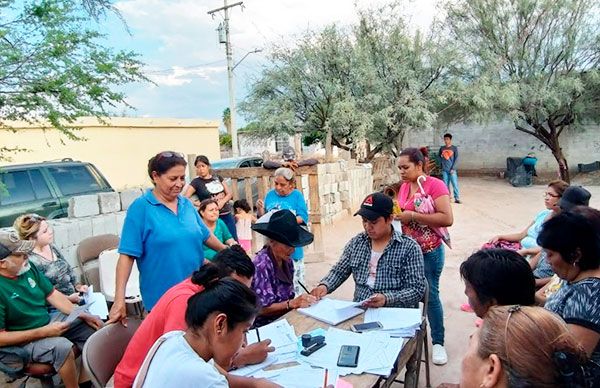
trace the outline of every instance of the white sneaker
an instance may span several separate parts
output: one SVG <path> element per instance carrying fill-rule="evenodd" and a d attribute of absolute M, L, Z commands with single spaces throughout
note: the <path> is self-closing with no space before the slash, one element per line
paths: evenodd
<path fill-rule="evenodd" d="M 436 365 L 443 365 L 447 363 L 448 359 L 447 353 L 443 345 L 438 344 L 434 344 L 432 350 L 432 362 Z"/>

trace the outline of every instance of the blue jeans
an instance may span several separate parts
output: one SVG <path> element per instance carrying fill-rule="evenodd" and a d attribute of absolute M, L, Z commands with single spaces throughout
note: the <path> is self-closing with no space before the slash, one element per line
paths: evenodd
<path fill-rule="evenodd" d="M 443 244 L 434 250 L 428 253 L 424 254 L 424 266 L 425 276 L 429 285 L 429 301 L 427 313 L 429 324 L 431 328 L 431 333 L 432 343 L 443 345 L 445 332 L 444 323 L 443 309 L 439 294 L 439 281 L 444 266 L 445 254 Z"/>
<path fill-rule="evenodd" d="M 448 188 L 449 191 L 450 189 L 450 183 L 452 186 L 454 198 L 455 200 L 459 200 L 459 191 L 457 173 L 455 169 L 453 173 L 451 173 L 446 171 L 442 171 L 442 178 L 444 182 Z"/>
<path fill-rule="evenodd" d="M 234 217 L 232 213 L 227 213 L 229 214 L 224 214 L 219 217 L 225 224 L 226 225 L 234 240 L 238 241 L 235 218 Z"/>

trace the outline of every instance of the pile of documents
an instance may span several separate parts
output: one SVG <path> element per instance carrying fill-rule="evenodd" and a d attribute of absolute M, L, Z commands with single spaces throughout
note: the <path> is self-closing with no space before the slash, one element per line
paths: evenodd
<path fill-rule="evenodd" d="M 383 329 L 379 331 L 394 337 L 413 337 L 421 324 L 422 317 L 421 308 L 369 308 L 365 313 L 364 322 L 381 322 Z"/>
<path fill-rule="evenodd" d="M 317 369 L 305 364 L 301 364 L 295 366 L 267 371 L 261 371 L 252 376 L 258 378 L 265 378 L 286 388 L 321 388 L 327 385 L 332 385 L 337 386 L 338 375 L 336 370 Z"/>
<path fill-rule="evenodd" d="M 259 364 L 246 366 L 231 372 L 232 374 L 242 376 L 250 376 L 272 364 L 277 364 L 289 362 L 296 360 L 298 351 L 297 342 L 298 341 L 293 328 L 286 319 L 282 319 L 256 329 L 250 330 L 246 336 L 248 345 L 258 342 L 261 340 L 271 339 L 270 346 L 274 347 L 275 351 L 269 354 L 266 360 Z"/>
<path fill-rule="evenodd" d="M 329 328 L 326 332 L 325 336 L 326 346 L 308 357 L 302 356 L 298 356 L 298 360 L 303 363 L 322 368 L 326 368 L 330 370 L 337 370 L 339 376 L 344 376 L 350 374 L 357 374 L 368 373 L 386 376 L 390 374 L 403 345 L 404 339 L 390 337 L 389 333 L 381 331 L 375 331 L 363 333 L 355 333 L 350 331 L 333 328 Z M 359 346 L 360 350 L 357 368 L 338 367 L 337 364 L 339 354 L 342 345 L 352 345 Z"/>
<path fill-rule="evenodd" d="M 300 308 L 296 311 L 300 313 L 334 326 L 338 324 L 354 317 L 364 312 L 364 310 L 358 307 L 364 302 L 356 302 L 346 301 L 328 298 L 324 298 L 314 305 L 307 308 Z"/>

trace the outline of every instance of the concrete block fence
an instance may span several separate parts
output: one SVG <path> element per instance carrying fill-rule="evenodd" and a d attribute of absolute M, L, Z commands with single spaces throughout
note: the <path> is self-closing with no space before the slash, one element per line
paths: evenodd
<path fill-rule="evenodd" d="M 119 193 L 115 192 L 73 197 L 69 201 L 68 218 L 61 218 L 48 220 L 54 231 L 54 243 L 79 276 L 81 273 L 76 254 L 79 243 L 86 238 L 103 234 L 112 234 L 121 235 L 127 209 L 132 202 L 142 194 L 142 189 L 129 189 Z M 11 226 L 1 230 L 12 230 Z"/>
<path fill-rule="evenodd" d="M 349 213 L 356 211 L 364 197 L 372 192 L 372 169 L 370 164 L 356 164 L 352 161 L 341 160 L 336 162 L 317 165 L 317 169 L 319 185 L 319 194 L 321 210 L 321 219 L 323 224 L 331 224 L 337 219 Z"/>

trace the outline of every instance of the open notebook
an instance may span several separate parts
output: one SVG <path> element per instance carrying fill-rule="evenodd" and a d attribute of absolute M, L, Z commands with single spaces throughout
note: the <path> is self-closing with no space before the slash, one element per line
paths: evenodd
<path fill-rule="evenodd" d="M 354 317 L 364 312 L 364 310 L 358 307 L 363 302 L 352 302 L 328 298 L 325 298 L 309 308 L 299 308 L 298 312 L 334 326 L 338 324 Z"/>

